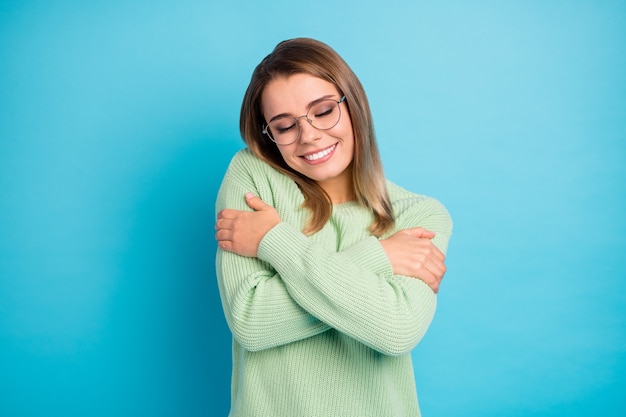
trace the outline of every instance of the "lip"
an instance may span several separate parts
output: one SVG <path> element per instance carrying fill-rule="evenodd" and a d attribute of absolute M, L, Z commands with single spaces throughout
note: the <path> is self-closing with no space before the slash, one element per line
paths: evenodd
<path fill-rule="evenodd" d="M 307 152 L 299 157 L 309 164 L 319 164 L 325 162 L 331 158 L 335 151 L 338 144 L 339 143 L 335 143 L 325 148 L 310 152 Z M 315 159 L 309 159 L 313 157 Z"/>

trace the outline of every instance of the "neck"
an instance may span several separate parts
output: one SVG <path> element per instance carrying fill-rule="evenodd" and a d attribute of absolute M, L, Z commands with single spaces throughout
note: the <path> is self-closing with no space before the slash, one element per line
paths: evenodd
<path fill-rule="evenodd" d="M 329 196 L 333 204 L 339 204 L 356 200 L 356 196 L 354 190 L 352 182 L 352 176 L 350 171 L 346 170 L 342 175 L 319 183 L 319 184 Z"/>

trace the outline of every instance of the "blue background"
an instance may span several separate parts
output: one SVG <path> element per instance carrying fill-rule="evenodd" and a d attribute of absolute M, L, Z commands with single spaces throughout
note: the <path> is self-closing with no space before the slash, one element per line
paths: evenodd
<path fill-rule="evenodd" d="M 456 223 L 437 315 L 428 335 L 413 353 L 422 410 L 425 416 L 622 416 L 626 411 L 626 37 L 626 1 L 486 1 L 286 2 L 117 0 L 101 1 L 1 1 L 0 6 L 0 416 L 225 416 L 229 405 L 230 335 L 223 317 L 215 280 L 213 227 L 215 194 L 230 157 L 243 146 L 238 134 L 238 109 L 253 67 L 282 39 L 311 36 L 329 43 L 346 59 L 363 82 L 371 102 L 387 177 L 413 191 L 435 196 L 448 207 Z"/>

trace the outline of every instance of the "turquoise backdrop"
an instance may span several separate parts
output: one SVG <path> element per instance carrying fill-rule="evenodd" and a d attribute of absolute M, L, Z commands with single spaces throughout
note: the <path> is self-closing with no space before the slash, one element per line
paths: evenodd
<path fill-rule="evenodd" d="M 81 416 L 227 416 L 230 378 L 230 335 L 221 311 L 214 270 L 214 201 L 221 177 L 232 154 L 243 146 L 238 134 L 238 109 L 253 68 L 281 39 L 310 36 L 329 43 L 350 63 L 368 91 L 387 177 L 408 189 L 437 197 L 448 207 L 456 223 L 437 315 L 429 332 L 413 354 L 421 407 L 425 417 L 626 416 L 626 41 L 626 2 L 622 1 L 348 1 L 286 2 L 190 0 L 0 1 L 0 417 Z"/>

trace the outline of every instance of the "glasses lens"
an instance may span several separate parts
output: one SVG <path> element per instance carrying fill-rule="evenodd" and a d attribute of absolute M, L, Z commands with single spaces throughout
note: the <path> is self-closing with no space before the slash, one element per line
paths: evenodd
<path fill-rule="evenodd" d="M 296 120 L 291 117 L 286 116 L 274 120 L 270 122 L 267 128 L 271 138 L 278 144 L 291 144 L 297 139 L 299 132 L 299 127 Z"/>
<path fill-rule="evenodd" d="M 330 129 L 338 123 L 340 118 L 340 108 L 338 103 L 333 100 L 324 100 L 312 106 L 307 115 L 314 127 L 318 129 L 325 130 Z"/>

